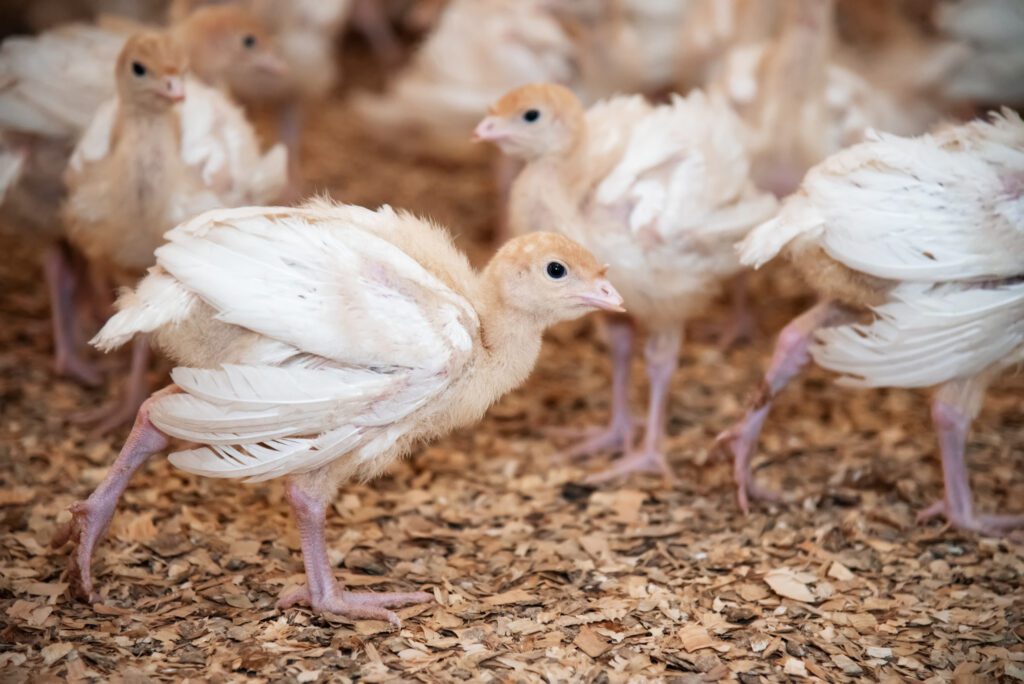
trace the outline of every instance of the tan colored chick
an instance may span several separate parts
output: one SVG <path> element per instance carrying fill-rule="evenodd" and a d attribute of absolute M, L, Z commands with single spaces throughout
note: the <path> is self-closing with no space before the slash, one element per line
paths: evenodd
<path fill-rule="evenodd" d="M 656 107 L 638 96 L 613 98 L 585 110 L 572 91 L 560 86 L 542 83 L 513 90 L 498 101 L 476 129 L 477 138 L 494 142 L 507 154 L 527 163 L 512 187 L 510 222 L 513 233 L 522 233 L 539 224 L 554 225 L 610 265 L 609 276 L 624 296 L 631 315 L 610 320 L 609 336 L 614 360 L 612 414 L 610 426 L 568 451 L 573 458 L 612 448 L 628 453 L 610 470 L 591 479 L 597 481 L 636 471 L 655 471 L 669 477 L 670 471 L 662 449 L 667 420 L 668 388 L 677 363 L 684 322 L 714 297 L 724 280 L 741 270 L 732 245 L 752 227 L 771 216 L 777 205 L 772 195 L 758 191 L 749 179 L 749 163 L 741 124 L 724 102 L 697 92 Z M 646 431 L 642 448 L 633 451 L 628 386 L 634 321 L 649 330 L 645 353 L 651 388 Z"/>
<path fill-rule="evenodd" d="M 220 93 L 190 78 L 186 85 L 184 53 L 169 35 L 146 31 L 128 39 L 116 65 L 118 96 L 100 108 L 72 157 L 67 174 L 68 198 L 63 211 L 69 241 L 101 272 L 109 274 L 118 285 L 132 285 L 154 261 L 153 252 L 163 241 L 163 234 L 178 223 L 207 209 L 256 203 L 276 199 L 286 183 L 286 153 L 281 146 L 261 155 L 256 136 L 241 110 Z M 126 392 L 119 402 L 82 418 L 102 418 L 101 431 L 131 419 L 146 393 L 144 376 L 148 360 L 148 344 L 142 336 L 136 341 Z"/>
<path fill-rule="evenodd" d="M 58 544 L 71 537 L 79 545 L 72 558 L 72 578 L 80 594 L 95 601 L 90 568 L 93 552 L 133 472 L 173 436 L 202 446 L 170 455 L 175 466 L 200 475 L 255 481 L 287 476 L 287 492 L 301 536 L 307 587 L 280 600 L 281 608 L 305 602 L 316 611 L 399 622 L 389 607 L 430 600 L 429 593 L 363 594 L 344 591 L 333 578 L 325 540 L 325 515 L 337 488 L 350 477 L 373 478 L 416 444 L 478 421 L 492 403 L 524 381 L 536 362 L 544 328 L 597 309 L 620 310 L 622 299 L 604 276 L 605 269 L 580 245 L 552 233 L 536 233 L 505 244 L 482 272 L 475 272 L 442 228 L 386 207 L 376 211 L 319 201 L 297 208 L 247 208 L 208 212 L 172 230 L 157 254 L 157 267 L 119 302 L 119 310 L 93 342 L 105 350 L 120 346 L 136 335 L 148 335 L 177 363 L 171 386 L 153 395 L 140 409 L 133 430 L 104 481 L 87 500 L 72 506 L 73 520 L 54 538 Z"/>

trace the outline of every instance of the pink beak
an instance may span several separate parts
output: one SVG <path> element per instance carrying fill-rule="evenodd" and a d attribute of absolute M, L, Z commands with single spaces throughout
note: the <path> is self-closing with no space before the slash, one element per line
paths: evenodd
<path fill-rule="evenodd" d="M 507 134 L 501 130 L 501 125 L 502 121 L 499 117 L 491 116 L 487 116 L 478 124 L 474 131 L 472 138 L 473 142 L 494 141 L 507 137 Z"/>
<path fill-rule="evenodd" d="M 169 76 L 164 79 L 164 88 L 159 92 L 162 96 L 173 102 L 179 102 L 183 100 L 185 96 L 184 81 L 182 77 L 178 76 Z"/>
<path fill-rule="evenodd" d="M 258 69 L 273 76 L 283 77 L 289 75 L 290 71 L 288 64 L 284 59 L 273 53 L 267 52 L 256 57 L 256 64 Z"/>
<path fill-rule="evenodd" d="M 624 300 L 611 283 L 606 278 L 599 278 L 593 282 L 594 288 L 592 292 L 584 294 L 578 295 L 578 298 L 589 305 L 602 310 L 621 313 L 626 311 L 623 306 Z"/>

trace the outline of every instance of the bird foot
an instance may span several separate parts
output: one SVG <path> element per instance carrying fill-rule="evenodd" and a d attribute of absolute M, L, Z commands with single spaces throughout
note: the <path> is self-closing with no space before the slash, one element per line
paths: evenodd
<path fill-rule="evenodd" d="M 774 503 L 782 502 L 781 495 L 757 484 L 754 480 L 749 468 L 750 453 L 753 447 L 753 441 L 745 429 L 745 422 L 740 422 L 718 435 L 709 452 L 710 456 L 716 460 L 732 457 L 734 464 L 734 478 L 736 485 L 737 504 L 745 515 L 749 514 L 751 500 L 759 500 Z"/>
<path fill-rule="evenodd" d="M 624 477 L 634 473 L 647 473 L 660 474 L 666 486 L 672 486 L 675 481 L 675 477 L 662 451 L 645 449 L 630 453 L 620 458 L 607 469 L 589 475 L 584 482 L 591 485 L 603 483 Z"/>
<path fill-rule="evenodd" d="M 558 452 L 554 458 L 557 462 L 565 463 L 589 458 L 602 453 L 609 452 L 613 453 L 624 452 L 630 448 L 633 434 L 633 421 L 622 424 L 613 424 L 604 427 L 572 428 L 550 428 L 544 432 L 549 436 L 567 438 L 577 442 L 571 446 Z"/>
<path fill-rule="evenodd" d="M 86 387 L 96 387 L 102 384 L 103 376 L 100 370 L 94 364 L 76 356 L 59 356 L 55 359 L 54 366 L 55 373 L 60 377 L 66 377 Z"/>
<path fill-rule="evenodd" d="M 87 436 L 91 439 L 99 438 L 124 425 L 132 422 L 137 414 L 142 401 L 134 398 L 120 398 L 93 409 L 89 409 L 73 413 L 68 419 L 72 424 L 93 425 Z"/>
<path fill-rule="evenodd" d="M 433 595 L 425 592 L 351 592 L 342 590 L 335 582 L 330 591 L 321 596 L 312 596 L 307 585 L 281 598 L 277 605 L 279 609 L 286 609 L 301 603 L 310 606 L 315 612 L 338 615 L 358 620 L 380 620 L 387 621 L 396 629 L 401 628 L 401 622 L 397 615 L 389 609 L 433 600 Z"/>
<path fill-rule="evenodd" d="M 68 576 L 71 589 L 75 596 L 89 603 L 94 603 L 99 599 L 93 590 L 91 570 L 92 555 L 96 543 L 109 523 L 114 509 L 97 506 L 89 501 L 79 501 L 69 506 L 72 518 L 58 527 L 51 540 L 51 547 L 58 548 L 70 542 L 75 546 L 69 558 L 68 567 Z"/>
<path fill-rule="evenodd" d="M 954 527 L 958 529 L 992 537 L 1002 537 L 1015 530 L 1024 528 L 1024 515 L 1011 515 L 977 514 L 972 511 L 960 512 L 950 512 L 945 501 L 939 501 L 923 510 L 917 516 L 917 522 L 921 524 L 937 517 L 943 517 Z"/>

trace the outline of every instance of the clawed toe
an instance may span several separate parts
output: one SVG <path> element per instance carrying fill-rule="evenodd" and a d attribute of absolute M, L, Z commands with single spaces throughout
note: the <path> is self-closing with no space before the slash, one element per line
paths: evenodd
<path fill-rule="evenodd" d="M 920 512 L 917 516 L 917 523 L 923 523 L 938 517 L 944 518 L 953 528 L 993 537 L 1002 537 L 1016 530 L 1024 528 L 1024 515 L 977 514 L 971 511 L 964 513 L 950 512 L 944 501 L 939 501 Z"/>
<path fill-rule="evenodd" d="M 281 610 L 301 604 L 309 605 L 316 613 L 337 615 L 358 620 L 380 620 L 389 622 L 395 629 L 400 628 L 401 622 L 397 615 L 389 609 L 427 602 L 433 600 L 433 595 L 425 592 L 356 592 L 340 591 L 318 599 L 312 598 L 306 586 L 281 598 L 277 605 Z"/>
<path fill-rule="evenodd" d="M 585 477 L 584 483 L 591 485 L 601 484 L 627 476 L 635 473 L 660 474 L 666 486 L 673 486 L 675 478 L 663 454 L 659 452 L 651 452 L 641 451 L 632 453 L 619 459 L 608 468 Z"/>

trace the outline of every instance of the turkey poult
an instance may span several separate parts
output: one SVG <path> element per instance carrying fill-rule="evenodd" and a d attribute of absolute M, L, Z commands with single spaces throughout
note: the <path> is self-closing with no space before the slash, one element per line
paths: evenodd
<path fill-rule="evenodd" d="M 975 512 L 964 457 L 966 435 L 988 385 L 1005 369 L 1024 360 L 1024 124 L 1018 114 L 1005 110 L 1002 114 L 916 138 L 881 135 L 834 155 L 810 171 L 800 191 L 785 204 L 778 217 L 753 230 L 741 246 L 741 261 L 755 268 L 784 253 L 824 299 L 781 332 L 768 372 L 744 419 L 719 437 L 718 443 L 733 451 L 740 506 L 747 511 L 749 496 L 772 496 L 750 481 L 750 458 L 774 397 L 812 356 L 819 366 L 844 374 L 838 383 L 858 387 L 936 387 L 931 408 L 943 463 L 946 499 L 923 513 L 922 518 L 943 514 L 956 527 L 992 534 L 1024 523 L 1024 517 L 988 516 Z M 871 311 L 871 322 L 860 322 Z"/>
<path fill-rule="evenodd" d="M 163 234 L 179 223 L 208 209 L 274 201 L 286 184 L 287 154 L 281 145 L 262 155 L 256 135 L 243 112 L 220 92 L 186 76 L 185 58 L 169 35 L 146 31 L 132 37 L 125 45 L 116 63 L 117 96 L 99 108 L 73 154 L 66 176 L 68 196 L 63 212 L 68 239 L 100 272 L 109 274 L 118 285 L 132 285 L 153 262 L 153 252 L 163 241 Z M 130 420 L 146 395 L 144 375 L 148 362 L 148 345 L 143 335 L 134 344 L 131 372 L 124 396 L 111 407 L 101 408 L 93 417 L 101 419 L 100 432 Z"/>
<path fill-rule="evenodd" d="M 0 47 L 0 160 L 11 162 L 0 169 L 0 203 L 5 214 L 15 218 L 22 236 L 50 244 L 44 260 L 54 325 L 55 366 L 58 373 L 95 386 L 103 380 L 97 370 L 79 355 L 73 331 L 76 326 L 74 300 L 77 281 L 84 280 L 79 256 L 65 243 L 58 212 L 65 195 L 64 174 L 76 142 L 83 135 L 100 106 L 118 93 L 115 63 L 127 40 L 139 29 L 123 21 L 114 25 L 69 24 L 36 36 L 18 36 L 6 39 Z M 169 29 L 185 51 L 191 72 L 207 85 L 233 92 L 283 79 L 285 67 L 263 27 L 250 15 L 237 6 L 199 9 Z M 103 310 L 109 305 L 109 298 L 101 296 Z"/>
<path fill-rule="evenodd" d="M 540 223 L 554 225 L 610 265 L 609 276 L 623 294 L 631 316 L 609 320 L 609 339 L 614 363 L 612 415 L 609 427 L 572 448 L 565 456 L 576 457 L 607 449 L 622 450 L 628 454 L 607 472 L 592 476 L 591 481 L 608 479 L 637 470 L 671 474 L 662 451 L 670 379 L 677 365 L 683 324 L 713 298 L 724 280 L 741 270 L 733 246 L 753 226 L 769 218 L 777 208 L 775 198 L 752 185 L 741 123 L 722 101 L 697 92 L 657 107 L 638 96 L 613 98 L 585 110 L 577 98 L 565 87 L 542 83 L 514 90 L 497 102 L 476 129 L 477 138 L 494 142 L 506 153 L 527 162 L 511 190 L 510 223 L 513 233 L 521 233 Z M 635 320 L 649 331 L 645 354 L 651 383 L 649 412 L 643 448 L 632 451 L 632 422 L 628 405 L 629 366 Z"/>
<path fill-rule="evenodd" d="M 343 591 L 332 577 L 324 537 L 325 511 L 338 486 L 352 477 L 372 478 L 417 443 L 479 420 L 491 403 L 520 384 L 534 367 L 545 327 L 599 309 L 621 311 L 622 300 L 593 256 L 573 241 L 551 233 L 535 233 L 506 243 L 482 272 L 475 272 L 442 228 L 386 207 L 377 211 L 316 201 L 299 208 L 246 208 L 208 212 L 170 231 L 150 274 L 118 302 L 119 310 L 93 342 L 103 349 L 115 348 L 144 333 L 177 363 L 172 385 L 150 397 L 139 410 L 133 430 L 105 480 L 87 500 L 72 506 L 73 519 L 54 538 L 58 544 L 72 537 L 79 545 L 72 558 L 72 579 L 81 594 L 93 598 L 90 564 L 95 544 L 105 530 L 132 473 L 171 436 L 204 446 L 170 455 L 171 463 L 186 471 L 207 476 L 255 481 L 288 476 L 287 492 L 301 536 L 307 587 L 281 600 L 282 607 L 305 601 L 318 611 L 398 622 L 388 607 L 429 600 L 428 594 L 359 594 Z"/>

